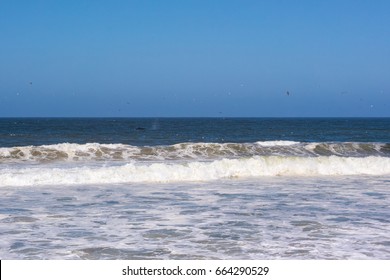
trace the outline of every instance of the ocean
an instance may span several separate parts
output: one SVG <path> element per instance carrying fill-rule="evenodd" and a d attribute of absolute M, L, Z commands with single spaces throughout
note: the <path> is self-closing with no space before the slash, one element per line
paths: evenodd
<path fill-rule="evenodd" d="M 0 123 L 0 259 L 284 259 L 390 259 L 390 118 L 90 118 L 1 118 Z"/>

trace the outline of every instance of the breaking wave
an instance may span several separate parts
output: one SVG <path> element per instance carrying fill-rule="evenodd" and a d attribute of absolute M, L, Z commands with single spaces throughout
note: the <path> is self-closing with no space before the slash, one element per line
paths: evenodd
<path fill-rule="evenodd" d="M 390 174 L 390 158 L 373 156 L 361 158 L 351 157 L 327 156 L 312 157 L 282 156 L 256 156 L 249 158 L 216 160 L 208 162 L 197 161 L 181 162 L 180 161 L 147 163 L 132 162 L 117 166 L 85 166 L 73 167 L 69 166 L 65 168 L 41 165 L 19 168 L 5 168 L 0 175 L 0 186 L 25 186 L 54 185 L 107 184 L 139 182 L 166 182 L 193 181 L 204 181 L 233 178 L 250 178 L 266 176 L 316 176 L 321 175 L 326 176 L 349 175 L 383 175 Z"/>
<path fill-rule="evenodd" d="M 59 161 L 109 161 L 150 160 L 154 161 L 169 160 L 187 160 L 191 159 L 202 160 L 214 160 L 228 158 L 237 158 L 259 156 L 296 156 L 305 157 L 328 156 L 334 155 L 344 157 L 390 156 L 390 143 L 360 143 L 354 142 L 332 143 L 306 143 L 290 141 L 262 141 L 253 143 L 181 143 L 173 145 L 161 146 L 135 146 L 120 144 L 103 144 L 95 143 L 79 144 L 65 143 L 53 145 L 33 146 L 26 146 L 6 148 L 0 148 L 0 163 L 20 163 L 22 162 L 35 163 Z"/>
<path fill-rule="evenodd" d="M 204 181 L 233 178 L 253 178 L 267 176 L 326 176 L 349 175 L 390 175 L 390 143 L 360 143 L 354 142 L 332 143 L 308 143 L 289 141 L 262 141 L 251 143 L 181 143 L 173 145 L 159 146 L 135 146 L 120 144 L 101 144 L 97 143 L 77 144 L 65 143 L 52 145 L 0 148 L 0 186 L 74 185 L 143 182 L 161 182 Z"/>

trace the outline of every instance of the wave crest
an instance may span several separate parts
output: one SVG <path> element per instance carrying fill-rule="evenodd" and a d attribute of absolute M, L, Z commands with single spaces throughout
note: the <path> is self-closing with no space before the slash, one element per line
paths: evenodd
<path fill-rule="evenodd" d="M 266 176 L 319 176 L 356 175 L 390 175 L 390 158 L 373 156 L 364 158 L 329 156 L 309 157 L 257 156 L 252 158 L 240 159 L 225 159 L 208 162 L 195 161 L 183 162 L 138 163 L 134 162 L 118 166 L 99 167 L 91 166 L 60 168 L 52 168 L 39 166 L 30 168 L 4 169 L 0 177 L 0 186 L 22 186 L 55 185 L 111 184 L 116 183 L 149 182 L 206 181 L 233 178 L 250 178 Z"/>
<path fill-rule="evenodd" d="M 334 143 L 305 143 L 290 141 L 262 141 L 264 142 L 246 143 L 182 143 L 166 146 L 135 146 L 120 144 L 101 144 L 97 143 L 77 144 L 66 143 L 53 145 L 31 146 L 4 148 L 0 148 L 0 163 L 38 162 L 67 161 L 120 161 L 139 160 L 143 161 L 180 160 L 186 160 L 190 159 L 201 160 L 213 160 L 227 158 L 238 158 L 258 156 L 298 156 L 305 157 L 328 156 L 335 155 L 345 157 L 390 156 L 390 144 L 386 143 L 358 143 L 354 142 Z"/>

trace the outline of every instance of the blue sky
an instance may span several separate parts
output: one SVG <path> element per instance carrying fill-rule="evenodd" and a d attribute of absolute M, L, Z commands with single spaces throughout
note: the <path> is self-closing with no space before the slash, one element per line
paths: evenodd
<path fill-rule="evenodd" d="M 249 1 L 245 0 L 227 1 L 176 1 L 62 0 L 40 1 L 0 0 L 0 117 L 117 117 L 220 117 L 318 117 L 322 116 L 339 117 L 390 117 L 390 1 L 299 1 Z"/>

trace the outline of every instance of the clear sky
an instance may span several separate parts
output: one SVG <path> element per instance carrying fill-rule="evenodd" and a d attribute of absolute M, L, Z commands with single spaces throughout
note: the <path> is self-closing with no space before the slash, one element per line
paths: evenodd
<path fill-rule="evenodd" d="M 149 117 L 294 117 L 321 116 L 390 117 L 390 1 L 384 0 L 317 1 L 241 0 L 230 1 L 194 0 L 161 1 L 135 0 L 120 1 L 78 0 L 0 0 L 0 117 Z"/>

